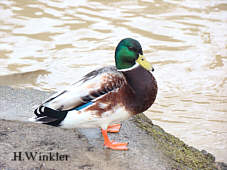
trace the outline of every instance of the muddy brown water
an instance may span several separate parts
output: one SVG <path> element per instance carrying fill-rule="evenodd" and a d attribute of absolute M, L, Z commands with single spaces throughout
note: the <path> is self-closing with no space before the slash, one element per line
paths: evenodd
<path fill-rule="evenodd" d="M 145 114 L 168 132 L 180 138 L 188 144 L 198 148 L 207 150 L 215 155 L 218 161 L 227 161 L 227 37 L 227 2 L 223 0 L 202 0 L 198 1 L 184 0 L 136 0 L 124 1 L 118 0 L 110 1 L 104 0 L 98 1 L 80 0 L 76 1 L 72 0 L 39 0 L 35 1 L 17 0 L 2 0 L 0 6 L 0 85 L 11 85 L 25 88 L 29 87 L 49 91 L 62 89 L 79 79 L 81 75 L 100 67 L 114 64 L 114 51 L 117 44 L 122 38 L 132 37 L 140 41 L 143 47 L 144 55 L 153 65 L 155 69 L 154 74 L 159 84 L 159 92 L 155 104 Z"/>

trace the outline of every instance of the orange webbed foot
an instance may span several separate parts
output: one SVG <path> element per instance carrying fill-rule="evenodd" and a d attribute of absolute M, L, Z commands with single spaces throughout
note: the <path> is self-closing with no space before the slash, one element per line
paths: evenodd
<path fill-rule="evenodd" d="M 107 131 L 107 132 L 116 133 L 120 131 L 121 125 L 122 124 L 115 124 L 108 126 Z"/>
<path fill-rule="evenodd" d="M 104 138 L 104 146 L 106 146 L 108 148 L 115 150 L 128 150 L 127 146 L 128 144 L 129 143 L 124 143 L 112 141 L 110 141 L 107 134 L 107 130 L 102 129 L 102 133 Z"/>
<path fill-rule="evenodd" d="M 128 143 L 126 142 L 127 143 L 119 142 L 112 141 L 108 143 L 104 143 L 105 147 L 115 150 L 128 150 L 128 146 L 127 148 Z"/>

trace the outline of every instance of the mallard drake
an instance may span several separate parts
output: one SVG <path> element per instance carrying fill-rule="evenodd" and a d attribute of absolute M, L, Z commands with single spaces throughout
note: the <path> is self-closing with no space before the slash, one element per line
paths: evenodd
<path fill-rule="evenodd" d="M 59 126 L 63 128 L 91 128 L 100 127 L 104 140 L 104 145 L 108 148 L 116 150 L 127 150 L 127 143 L 122 143 L 110 141 L 106 132 L 119 132 L 120 128 L 120 124 L 114 124 L 127 119 L 131 116 L 142 112 L 148 109 L 152 105 L 155 100 L 157 92 L 157 84 L 154 77 L 150 71 L 153 70 L 152 66 L 145 58 L 140 43 L 136 40 L 131 38 L 127 38 L 120 41 L 115 51 L 115 62 L 116 66 L 103 67 L 103 68 L 93 71 L 82 77 L 82 79 L 75 83 L 67 89 L 55 94 L 45 101 L 34 110 L 35 117 L 32 121 L 54 126 Z"/>

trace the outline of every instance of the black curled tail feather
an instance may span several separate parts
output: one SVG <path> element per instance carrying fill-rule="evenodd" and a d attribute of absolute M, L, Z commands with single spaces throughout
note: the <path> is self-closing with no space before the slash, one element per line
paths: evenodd
<path fill-rule="evenodd" d="M 59 126 L 59 125 L 65 118 L 68 112 L 69 111 L 61 111 L 52 109 L 48 107 L 42 106 L 41 106 L 36 109 L 35 108 L 34 114 L 37 116 L 36 121 L 39 122 L 40 122 L 44 124 L 55 126 Z"/>

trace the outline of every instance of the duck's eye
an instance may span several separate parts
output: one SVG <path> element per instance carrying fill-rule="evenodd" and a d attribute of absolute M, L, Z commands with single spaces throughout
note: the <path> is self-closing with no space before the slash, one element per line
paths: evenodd
<path fill-rule="evenodd" d="M 128 47 L 129 50 L 134 51 L 134 47 L 130 47 L 132 46 Z"/>

